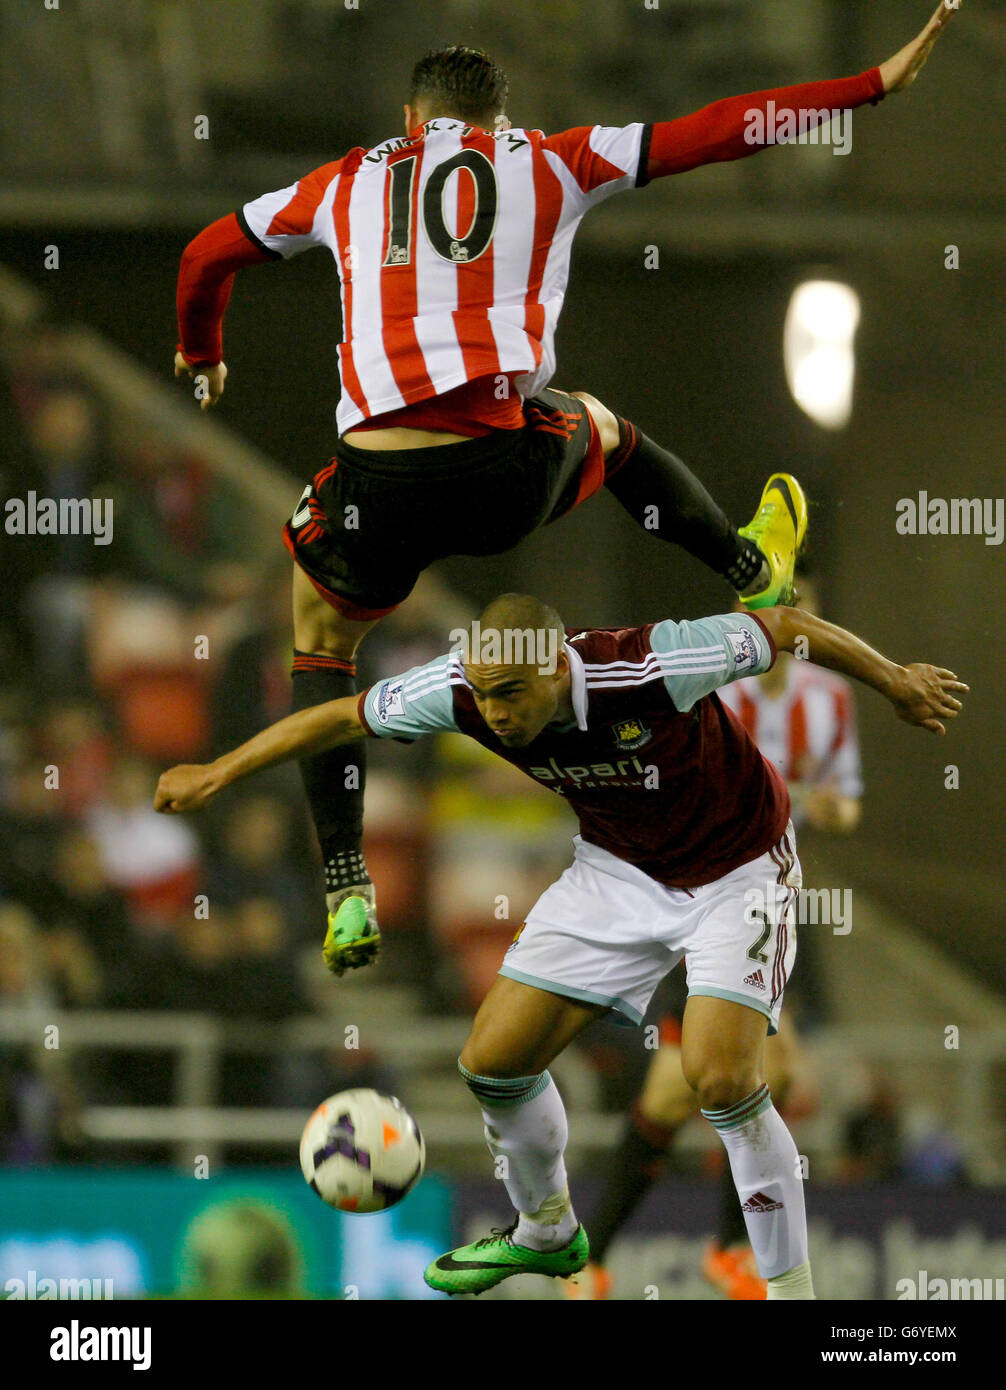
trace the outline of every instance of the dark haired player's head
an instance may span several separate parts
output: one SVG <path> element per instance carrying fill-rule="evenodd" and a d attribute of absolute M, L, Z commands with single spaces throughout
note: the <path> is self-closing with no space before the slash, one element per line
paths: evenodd
<path fill-rule="evenodd" d="M 510 128 L 504 113 L 509 94 L 509 81 L 504 73 L 483 50 L 456 45 L 426 53 L 413 68 L 409 101 L 405 107 L 406 133 L 436 116 L 452 117 L 489 131 Z"/>
<path fill-rule="evenodd" d="M 532 742 L 551 721 L 571 717 L 569 664 L 563 648 L 565 626 L 555 609 L 532 596 L 508 592 L 492 600 L 479 617 L 470 634 L 465 671 L 479 714 L 506 747 L 523 747 Z"/>

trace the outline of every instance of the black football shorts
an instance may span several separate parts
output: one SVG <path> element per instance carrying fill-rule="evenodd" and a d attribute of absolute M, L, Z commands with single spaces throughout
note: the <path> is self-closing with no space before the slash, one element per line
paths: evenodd
<path fill-rule="evenodd" d="M 363 621 L 385 615 L 407 598 L 421 572 L 437 560 L 456 555 L 494 555 L 508 550 L 541 526 L 557 519 L 598 490 L 606 482 L 605 464 L 598 432 L 581 400 L 548 388 L 523 404 L 526 426 L 447 445 L 399 451 L 365 451 L 340 438 L 334 456 L 306 488 L 283 534 L 286 546 L 322 596 L 349 619 Z"/>

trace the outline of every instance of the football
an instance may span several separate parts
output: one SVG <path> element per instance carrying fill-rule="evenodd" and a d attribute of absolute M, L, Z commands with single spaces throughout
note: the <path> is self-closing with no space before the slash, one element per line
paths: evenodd
<path fill-rule="evenodd" d="M 326 1099 L 313 1113 L 305 1126 L 300 1145 L 300 1161 L 305 1180 L 325 1202 L 343 1211 L 361 1214 L 384 1210 L 399 1202 L 420 1179 L 425 1167 L 425 1143 L 414 1118 L 398 1098 L 367 1088 L 345 1090 Z"/>

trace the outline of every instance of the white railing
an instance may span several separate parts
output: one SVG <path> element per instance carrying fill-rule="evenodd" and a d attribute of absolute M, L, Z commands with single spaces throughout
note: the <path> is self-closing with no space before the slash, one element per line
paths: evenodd
<path fill-rule="evenodd" d="M 295 1147 L 307 1113 L 296 1108 L 222 1108 L 215 1103 L 221 1054 L 243 1052 L 286 1056 L 330 1049 L 343 1032 L 338 1019 L 310 1016 L 278 1024 L 237 1022 L 214 1016 L 190 1013 L 81 1011 L 66 1013 L 8 1008 L 0 1012 L 0 1040 L 44 1048 L 47 1029 L 58 1026 L 58 1051 L 76 1054 L 87 1051 L 170 1051 L 176 1058 L 172 1104 L 158 1107 L 84 1104 L 79 1120 L 85 1134 L 98 1144 L 170 1144 L 175 1164 L 190 1171 L 197 1153 L 218 1162 L 224 1144 Z M 880 1066 L 891 1079 L 903 1105 L 930 1104 L 961 1145 L 974 1180 L 991 1183 L 1006 1182 L 1006 1141 L 997 1100 L 998 1074 L 1006 1057 L 1006 1027 L 969 1031 L 961 1050 L 947 1051 L 930 1026 L 835 1025 L 815 1032 L 810 1047 L 823 1098 L 818 1114 L 796 1127 L 800 1149 L 828 1155 L 839 1151 L 841 1125 L 850 1099 L 833 1083 L 853 1066 Z M 389 1028 L 380 1048 L 381 1059 L 395 1069 L 404 1089 L 424 1083 L 434 1071 L 448 1078 L 471 1027 L 467 1015 L 438 1019 L 411 1019 Z M 598 1110 L 596 1082 L 583 1058 L 573 1049 L 552 1066 L 575 1120 L 571 1128 L 571 1167 L 582 1157 L 613 1148 L 625 1117 Z M 446 1153 L 480 1144 L 480 1128 L 460 1081 L 456 1110 L 441 1104 L 422 1110 L 422 1126 L 429 1140 Z M 679 1147 L 691 1153 L 715 1146 L 715 1136 L 701 1124 L 685 1128 Z"/>

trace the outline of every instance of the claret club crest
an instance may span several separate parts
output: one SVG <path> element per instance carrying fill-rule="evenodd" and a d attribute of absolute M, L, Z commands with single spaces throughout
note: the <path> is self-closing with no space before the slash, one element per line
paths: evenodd
<path fill-rule="evenodd" d="M 612 726 L 616 744 L 619 749 L 629 751 L 640 748 L 652 738 L 652 732 L 648 729 L 638 720 L 630 719 L 619 722 Z"/>

